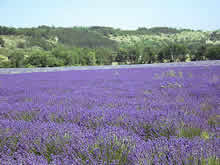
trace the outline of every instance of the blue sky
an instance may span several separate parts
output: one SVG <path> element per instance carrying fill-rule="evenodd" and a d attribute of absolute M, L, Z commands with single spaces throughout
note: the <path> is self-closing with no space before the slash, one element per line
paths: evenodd
<path fill-rule="evenodd" d="M 206 30 L 213 30 L 220 29 L 220 0 L 142 0 L 69 0 L 0 0 L 0 25 L 18 27 L 30 27 L 42 25 L 69 27 L 76 26 L 109 26 L 124 29 L 135 29 L 140 27 L 167 26 L 181 28 L 188 28 Z"/>

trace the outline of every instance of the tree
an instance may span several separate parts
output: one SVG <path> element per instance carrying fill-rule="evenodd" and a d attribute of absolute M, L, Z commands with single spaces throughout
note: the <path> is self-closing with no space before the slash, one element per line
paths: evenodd
<path fill-rule="evenodd" d="M 52 50 L 52 54 L 58 59 L 59 59 L 59 64 L 63 63 L 63 65 L 73 65 L 75 64 L 76 54 L 74 51 L 74 49 L 66 48 L 68 47 L 59 46 L 58 47 Z M 61 62 L 62 61 L 64 62 Z"/>
<path fill-rule="evenodd" d="M 3 38 L 0 37 L 0 46 L 3 47 L 5 46 L 5 42 L 4 42 Z"/>
<path fill-rule="evenodd" d="M 26 58 L 25 62 L 25 66 L 27 67 L 31 66 L 32 67 L 55 67 L 64 66 L 64 64 L 63 60 L 59 59 L 52 55 L 48 52 L 44 52 L 43 54 L 37 54 L 33 53 Z"/>
<path fill-rule="evenodd" d="M 125 63 L 127 61 L 128 55 L 128 50 L 125 48 L 119 48 L 118 53 L 117 51 L 116 59 L 115 57 L 116 62 L 123 63 Z"/>
<path fill-rule="evenodd" d="M 193 59 L 194 61 L 197 60 L 203 60 L 205 58 L 205 54 L 207 47 L 207 45 L 206 44 L 203 44 L 199 45 L 196 49 L 195 54 Z"/>
<path fill-rule="evenodd" d="M 88 55 L 88 65 L 96 65 L 96 56 L 94 51 L 89 51 L 87 57 Z"/>
<path fill-rule="evenodd" d="M 35 46 L 42 48 L 44 50 L 48 51 L 52 49 L 53 47 L 53 45 L 52 44 L 41 37 L 30 37 L 27 41 L 28 44 L 26 44 L 30 47 Z"/>
<path fill-rule="evenodd" d="M 96 64 L 97 63 L 99 65 L 111 65 L 114 59 L 114 54 L 112 50 L 107 48 L 99 48 L 95 49 Z"/>
<path fill-rule="evenodd" d="M 2 55 L 0 55 L 0 68 L 6 68 L 10 67 L 10 62 L 7 57 L 6 57 Z"/>
<path fill-rule="evenodd" d="M 47 58 L 47 66 L 50 67 L 55 67 L 64 66 L 63 60 L 59 59 L 58 59 L 54 56 L 53 55 L 49 55 Z"/>
<path fill-rule="evenodd" d="M 14 51 L 10 54 L 8 58 L 11 62 L 9 63 L 11 63 L 11 67 L 15 68 L 19 68 L 24 66 L 24 56 L 25 52 L 24 51 L 16 50 Z"/>
<path fill-rule="evenodd" d="M 189 51 L 186 47 L 185 45 L 172 42 L 171 43 L 167 43 L 167 45 L 164 45 L 160 50 L 158 54 L 158 60 L 159 62 L 163 62 L 164 60 L 168 60 L 169 62 L 184 61 L 185 61 L 186 57 L 186 56 Z"/>
<path fill-rule="evenodd" d="M 141 58 L 141 62 L 139 63 L 144 64 L 146 63 L 150 64 L 156 62 L 156 55 L 153 49 L 149 47 L 145 47 L 142 54 Z"/>
<path fill-rule="evenodd" d="M 23 42 L 18 42 L 16 47 L 19 48 L 20 48 L 24 49 L 25 47 L 25 43 Z"/>
<path fill-rule="evenodd" d="M 213 45 L 215 46 L 211 46 L 206 49 L 205 53 L 205 57 L 206 57 L 210 60 L 220 60 L 220 45 Z"/>
<path fill-rule="evenodd" d="M 176 63 L 176 61 L 180 61 L 184 62 L 186 60 L 186 56 L 189 52 L 189 51 L 184 44 L 174 44 L 173 50 L 174 49 L 173 55 L 174 55 L 173 59 Z"/>
<path fill-rule="evenodd" d="M 16 29 L 11 27 L 0 26 L 0 35 L 12 35 L 16 34 Z"/>

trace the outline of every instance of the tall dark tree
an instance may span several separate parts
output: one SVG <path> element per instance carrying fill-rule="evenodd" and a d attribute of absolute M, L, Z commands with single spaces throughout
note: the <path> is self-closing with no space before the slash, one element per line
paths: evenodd
<path fill-rule="evenodd" d="M 4 42 L 3 38 L 0 37 L 0 46 L 3 47 L 5 46 L 5 40 Z"/>

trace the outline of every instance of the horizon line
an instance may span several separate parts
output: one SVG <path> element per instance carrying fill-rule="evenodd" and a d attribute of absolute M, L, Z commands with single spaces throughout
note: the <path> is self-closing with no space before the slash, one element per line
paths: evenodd
<path fill-rule="evenodd" d="M 127 30 L 131 31 L 135 31 L 139 29 L 140 28 L 152 29 L 153 28 L 168 28 L 180 30 L 185 30 L 200 31 L 205 32 L 212 31 L 216 31 L 220 30 L 220 28 L 213 30 L 202 29 L 190 28 L 179 27 L 169 26 L 142 26 L 134 28 L 129 28 L 119 27 L 104 25 L 94 25 L 88 26 L 90 25 L 86 26 L 81 25 L 65 26 L 66 25 L 62 26 L 56 25 L 51 24 L 53 25 L 48 25 L 44 24 L 31 26 L 18 26 L 14 25 L 16 26 L 2 25 L 0 23 L 0 26 L 4 27 L 15 28 L 17 29 L 22 28 L 37 28 L 43 26 L 58 28 L 68 28 L 81 27 L 86 28 L 97 27 L 112 28 L 116 30 L 118 29 L 123 31 L 127 31 Z"/>

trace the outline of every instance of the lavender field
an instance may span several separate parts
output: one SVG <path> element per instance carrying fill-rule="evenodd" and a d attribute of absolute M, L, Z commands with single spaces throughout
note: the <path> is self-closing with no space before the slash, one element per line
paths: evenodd
<path fill-rule="evenodd" d="M 0 165 L 44 165 L 48 164 L 65 165 L 101 164 L 112 165 L 204 165 L 220 165 L 220 65 L 211 65 L 197 66 L 180 67 L 176 66 L 108 69 L 86 70 L 80 70 L 15 74 L 0 74 Z"/>

